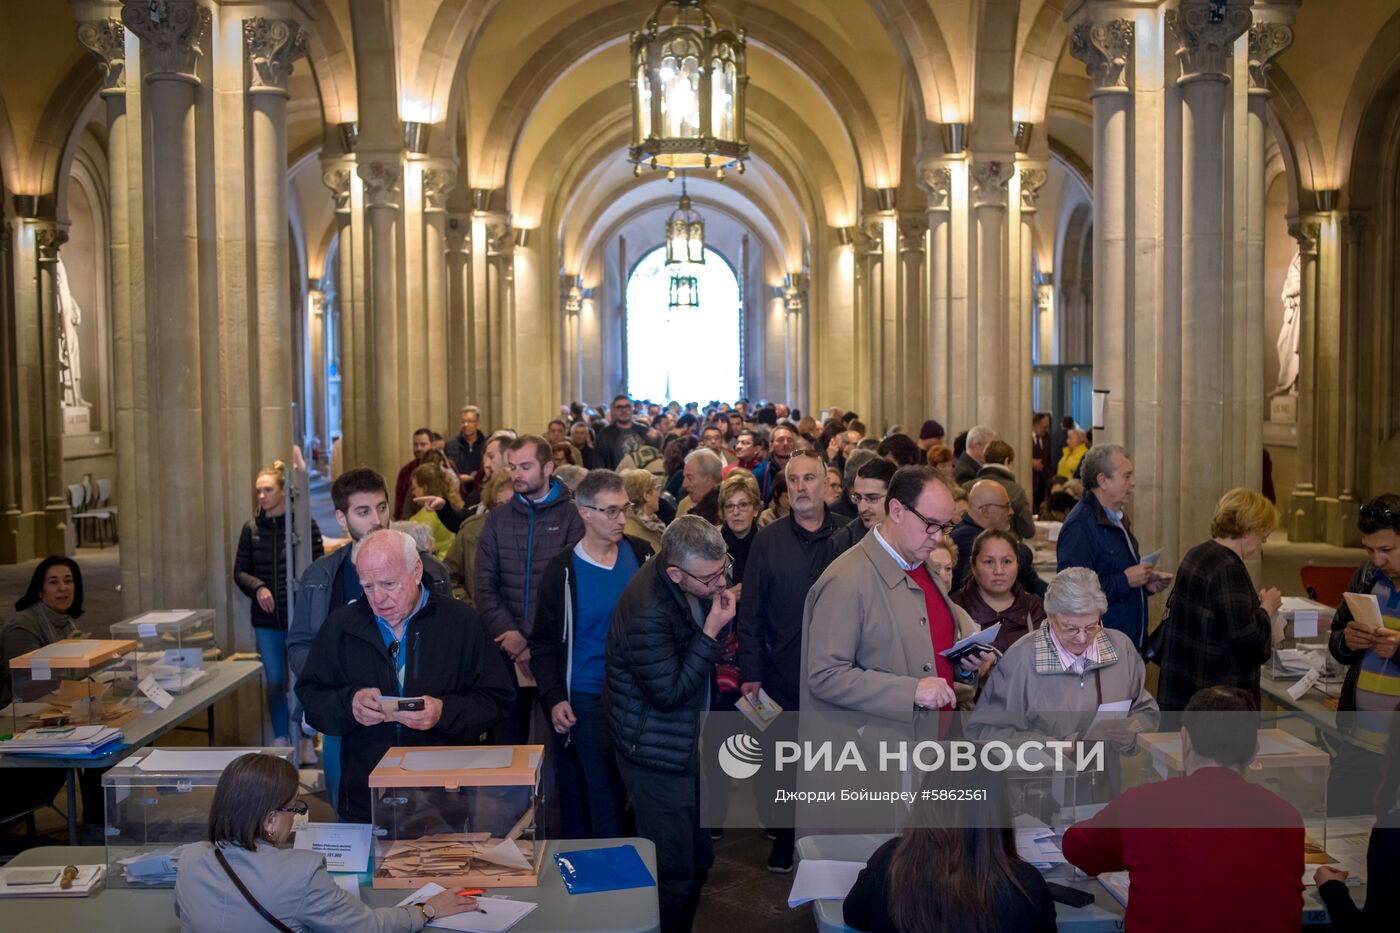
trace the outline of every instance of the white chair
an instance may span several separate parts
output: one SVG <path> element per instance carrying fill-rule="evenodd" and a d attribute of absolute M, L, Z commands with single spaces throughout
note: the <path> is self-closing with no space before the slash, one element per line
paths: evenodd
<path fill-rule="evenodd" d="M 89 479 L 85 476 L 83 484 L 69 486 L 70 507 L 76 509 L 73 517 L 79 545 L 83 544 L 82 530 L 86 521 L 96 530 L 99 547 L 106 547 L 106 531 L 112 527 L 111 511 L 97 507 L 97 496 L 93 489 Z M 75 494 L 79 500 L 79 506 L 73 506 Z"/>

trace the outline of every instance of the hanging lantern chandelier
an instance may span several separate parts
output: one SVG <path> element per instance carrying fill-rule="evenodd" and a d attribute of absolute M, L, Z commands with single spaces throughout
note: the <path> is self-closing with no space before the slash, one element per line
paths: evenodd
<path fill-rule="evenodd" d="M 697 276 L 686 274 L 673 274 L 670 279 L 670 285 L 668 307 L 671 312 L 685 311 L 699 309 L 699 288 Z"/>
<path fill-rule="evenodd" d="M 727 167 L 736 166 L 742 175 L 748 152 L 745 133 L 746 43 L 744 30 L 719 29 L 704 0 L 662 0 L 640 32 L 632 33 L 630 86 L 632 91 L 633 133 L 629 156 L 639 175 L 645 162 L 655 169 L 666 168 L 671 180 L 678 169 L 714 169 L 721 180 Z M 659 23 L 663 11 L 667 6 L 674 7 L 669 25 Z"/>
<path fill-rule="evenodd" d="M 694 209 L 686 191 L 684 175 L 682 177 L 682 192 L 677 209 L 671 213 L 666 223 L 665 241 L 666 245 L 665 265 L 690 264 L 701 264 L 705 263 L 704 250 L 704 219 Z"/>

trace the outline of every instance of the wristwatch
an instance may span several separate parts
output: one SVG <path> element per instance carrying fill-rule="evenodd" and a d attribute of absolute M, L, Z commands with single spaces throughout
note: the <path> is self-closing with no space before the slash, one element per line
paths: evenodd
<path fill-rule="evenodd" d="M 428 903 L 424 902 L 417 905 L 425 922 L 430 922 L 436 918 L 437 914 L 435 907 Z"/>

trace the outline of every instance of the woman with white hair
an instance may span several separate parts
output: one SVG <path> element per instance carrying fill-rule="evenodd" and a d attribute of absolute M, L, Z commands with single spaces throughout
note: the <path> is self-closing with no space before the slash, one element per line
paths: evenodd
<path fill-rule="evenodd" d="M 1051 581 L 1043 602 L 1048 622 L 1013 644 L 990 673 L 968 727 L 969 737 L 978 740 L 1026 738 L 1036 736 L 1060 740 L 1105 739 L 1118 751 L 1132 751 L 1137 733 L 1155 729 L 1159 716 L 1157 703 L 1145 688 L 1145 664 L 1126 634 L 1103 626 L 1101 617 L 1108 607 L 1096 574 L 1087 568 L 1067 568 Z M 1126 714 L 1110 716 L 1093 725 L 1098 711 Z"/>

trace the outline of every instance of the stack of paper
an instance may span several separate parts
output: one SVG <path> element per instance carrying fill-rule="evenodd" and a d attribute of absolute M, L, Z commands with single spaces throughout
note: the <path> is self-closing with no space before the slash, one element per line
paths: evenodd
<path fill-rule="evenodd" d="M 135 885 L 170 887 L 174 885 L 178 866 L 179 849 L 174 849 L 143 853 L 118 860 L 118 864 L 122 866 L 123 876 L 126 882 Z"/>
<path fill-rule="evenodd" d="M 1017 828 L 1015 832 L 1018 856 L 1039 870 L 1044 871 L 1066 862 L 1054 831 L 1048 827 L 1043 826 L 1035 828 Z"/>
<path fill-rule="evenodd" d="M 1129 892 L 1129 873 L 1124 871 L 1102 873 L 1096 877 L 1101 885 L 1125 908 L 1127 907 Z"/>
<path fill-rule="evenodd" d="M 206 677 L 207 671 L 180 663 L 172 663 L 167 656 L 177 652 L 154 651 L 132 653 L 142 675 L 153 677 L 160 686 L 171 693 L 179 693 Z"/>
<path fill-rule="evenodd" d="M 1275 652 L 1275 670 L 1281 675 L 1297 674 L 1302 675 L 1319 668 L 1323 665 L 1324 661 L 1319 652 L 1296 648 L 1294 649 L 1280 649 Z"/>
<path fill-rule="evenodd" d="M 996 651 L 991 645 L 1000 632 L 1001 623 L 997 622 L 959 640 L 951 647 L 940 653 L 955 665 L 965 657 L 974 654 L 980 655 L 987 651 Z"/>
<path fill-rule="evenodd" d="M 428 924 L 429 928 L 461 931 L 465 933 L 505 933 L 538 906 L 535 902 L 513 900 L 497 896 L 478 897 L 478 910 L 436 919 Z M 395 906 L 409 906 L 424 902 L 443 892 L 445 888 L 435 883 L 428 883 Z"/>
<path fill-rule="evenodd" d="M 64 881 L 66 868 L 62 866 L 50 866 L 25 868 L 17 867 L 0 868 L 0 897 L 79 897 L 86 896 L 101 888 L 106 875 L 106 868 L 102 865 L 86 865 L 82 866 L 69 866 L 72 870 L 66 887 Z"/>
<path fill-rule="evenodd" d="M 38 728 L 30 729 L 20 733 L 10 740 L 0 741 L 0 752 L 23 755 L 64 756 L 88 755 L 119 743 L 123 737 L 120 730 L 101 725 L 82 725 Z"/>
<path fill-rule="evenodd" d="M 438 834 L 425 836 L 415 840 L 401 840 L 392 844 L 387 852 L 381 856 L 378 871 L 381 876 L 393 877 L 438 876 L 454 876 L 473 872 L 491 876 L 500 876 L 533 870 L 534 844 L 528 840 L 492 838 L 487 832 Z"/>
<path fill-rule="evenodd" d="M 812 859 L 802 859 L 798 864 L 793 886 L 788 899 L 788 908 L 795 908 L 811 901 L 823 899 L 844 899 L 854 885 L 861 871 L 865 866 L 865 862 Z"/>

